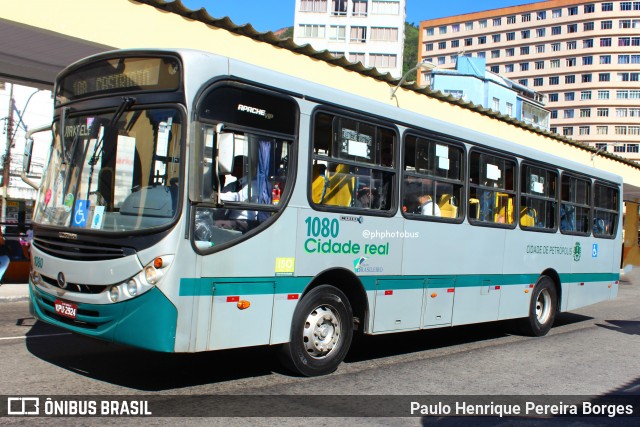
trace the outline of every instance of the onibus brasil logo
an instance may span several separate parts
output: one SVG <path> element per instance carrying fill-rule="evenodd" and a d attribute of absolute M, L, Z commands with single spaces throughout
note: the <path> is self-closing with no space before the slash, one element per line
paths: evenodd
<path fill-rule="evenodd" d="M 366 262 L 368 258 L 366 257 L 360 257 L 353 260 L 354 268 L 355 273 L 378 273 L 383 272 L 384 268 L 381 266 L 372 266 Z"/>

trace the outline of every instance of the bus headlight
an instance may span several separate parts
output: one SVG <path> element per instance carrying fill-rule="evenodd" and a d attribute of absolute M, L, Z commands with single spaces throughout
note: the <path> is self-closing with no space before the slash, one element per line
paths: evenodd
<path fill-rule="evenodd" d="M 145 273 L 145 280 L 150 284 L 155 284 L 157 281 L 157 270 L 152 266 L 147 266 L 144 271 Z"/>
<path fill-rule="evenodd" d="M 120 294 L 118 287 L 119 286 L 112 286 L 109 290 L 108 295 L 111 302 L 118 302 Z"/>
<path fill-rule="evenodd" d="M 138 283 L 133 279 L 132 279 L 127 282 L 126 291 L 129 296 L 133 297 L 137 295 L 138 293 Z"/>

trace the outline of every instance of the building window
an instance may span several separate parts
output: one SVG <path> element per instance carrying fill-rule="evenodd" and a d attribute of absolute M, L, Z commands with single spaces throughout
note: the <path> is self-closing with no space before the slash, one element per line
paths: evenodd
<path fill-rule="evenodd" d="M 397 64 L 397 56 L 393 54 L 375 54 L 373 53 L 369 55 L 370 61 L 370 65 L 374 67 L 381 68 L 396 68 Z"/>
<path fill-rule="evenodd" d="M 527 62 L 520 64 L 520 71 L 528 71 L 529 69 L 529 63 Z"/>
<path fill-rule="evenodd" d="M 584 5 L 584 13 L 594 13 L 595 11 L 595 4 L 588 4 Z"/>
<path fill-rule="evenodd" d="M 575 99 L 575 92 L 566 92 L 564 95 L 565 102 L 566 101 L 574 101 Z"/>
<path fill-rule="evenodd" d="M 609 82 L 610 80 L 610 73 L 599 73 L 599 82 Z"/>
<path fill-rule="evenodd" d="M 375 41 L 392 42 L 398 42 L 398 28 L 384 27 L 371 27 L 370 39 Z M 446 48 L 446 42 L 439 42 L 439 48 L 442 49 Z M 444 43 L 444 47 L 440 46 Z"/>
<path fill-rule="evenodd" d="M 536 61 L 535 64 L 535 68 L 536 70 L 540 70 L 545 68 L 545 64 L 544 61 Z"/>
<path fill-rule="evenodd" d="M 515 24 L 516 22 L 516 16 L 514 15 L 512 15 L 507 17 L 507 24 Z"/>
<path fill-rule="evenodd" d="M 536 36 L 539 38 L 545 37 L 546 33 L 546 28 L 538 28 L 540 29 L 536 29 Z"/>
<path fill-rule="evenodd" d="M 493 36 L 492 34 L 492 39 L 494 43 L 500 42 L 501 40 L 501 34 L 494 34 Z"/>
<path fill-rule="evenodd" d="M 632 36 L 631 41 L 632 46 L 640 46 L 640 37 L 633 37 Z"/>
<path fill-rule="evenodd" d="M 606 100 L 610 99 L 610 94 L 609 90 L 598 90 L 598 99 L 601 100 Z M 608 112 L 608 109 L 607 110 Z"/>
<path fill-rule="evenodd" d="M 552 12 L 552 18 L 558 18 L 562 17 L 562 9 L 553 9 Z"/>
<path fill-rule="evenodd" d="M 301 24 L 299 27 L 299 37 L 304 38 L 325 38 L 325 26 L 321 25 Z"/>
<path fill-rule="evenodd" d="M 551 46 L 553 52 L 561 51 L 561 43 L 552 43 Z"/>
<path fill-rule="evenodd" d="M 495 111 L 500 111 L 500 101 L 499 99 L 494 97 L 492 100 L 492 109 Z"/>
<path fill-rule="evenodd" d="M 500 70 L 499 72 L 499 66 L 497 65 L 492 65 L 490 68 L 490 70 L 492 73 L 499 74 Z"/>
<path fill-rule="evenodd" d="M 484 52 L 477 52 L 477 57 L 480 58 L 484 58 L 486 57 L 486 53 Z"/>
<path fill-rule="evenodd" d="M 544 79 L 542 78 L 534 78 L 533 81 L 533 85 L 534 87 L 543 86 L 544 83 L 543 82 Z"/>
<path fill-rule="evenodd" d="M 576 82 L 575 75 L 566 75 L 565 78 L 565 84 L 574 84 Z"/>
<path fill-rule="evenodd" d="M 512 64 L 506 64 L 505 67 L 505 71 L 506 73 L 510 73 L 514 71 L 514 65 Z"/>
<path fill-rule="evenodd" d="M 400 15 L 400 2 L 391 0 L 387 1 L 383 0 L 382 1 L 378 0 L 373 0 L 371 4 L 371 13 L 378 15 Z"/>
<path fill-rule="evenodd" d="M 336 41 L 346 41 L 346 26 L 336 26 L 332 25 L 329 29 L 329 40 Z"/>
<path fill-rule="evenodd" d="M 563 127 L 563 135 L 566 136 L 572 136 L 573 134 L 573 127 Z"/>
<path fill-rule="evenodd" d="M 585 109 L 581 109 L 580 112 L 580 117 L 587 118 L 591 116 L 591 109 L 587 108 Z"/>
<path fill-rule="evenodd" d="M 367 17 L 367 5 L 368 4 L 367 0 L 354 0 L 353 4 L 352 12 L 353 16 Z"/>
<path fill-rule="evenodd" d="M 550 132 L 553 133 L 557 133 L 557 127 L 552 126 L 551 128 L 550 126 Z"/>
<path fill-rule="evenodd" d="M 366 41 L 367 31 L 367 27 L 353 26 L 352 26 L 350 30 L 350 42 L 355 43 L 365 43 Z"/>
<path fill-rule="evenodd" d="M 616 108 L 616 117 L 623 118 L 621 117 L 626 117 L 628 116 L 628 112 L 627 108 Z"/>
<path fill-rule="evenodd" d="M 521 15 L 521 22 L 530 22 L 531 20 L 531 15 L 530 13 L 526 13 Z"/>
<path fill-rule="evenodd" d="M 460 24 L 452 24 L 451 29 L 452 29 L 452 33 L 456 33 L 460 32 Z"/>
<path fill-rule="evenodd" d="M 590 91 L 581 91 L 581 100 L 591 100 L 592 98 L 592 92 Z"/>
<path fill-rule="evenodd" d="M 618 40 L 618 46 L 631 46 L 631 41 L 630 37 L 619 37 Z"/>
<path fill-rule="evenodd" d="M 479 28 L 483 29 L 486 28 L 487 28 L 487 20 L 480 20 L 479 23 Z"/>
<path fill-rule="evenodd" d="M 359 62 L 363 64 L 365 63 L 365 53 L 349 53 L 349 61 L 353 63 L 357 63 Z"/>
<path fill-rule="evenodd" d="M 507 41 L 511 41 L 515 40 L 515 32 L 507 32 L 506 35 Z"/>
<path fill-rule="evenodd" d="M 631 20 L 620 20 L 619 23 L 619 28 L 622 29 L 630 29 L 631 27 Z"/>
<path fill-rule="evenodd" d="M 611 64 L 611 55 L 600 55 L 600 64 Z"/>
<path fill-rule="evenodd" d="M 562 27 L 558 26 L 556 26 L 551 28 L 551 34 L 554 35 L 560 35 L 562 32 Z"/>
<path fill-rule="evenodd" d="M 524 46 L 520 48 L 520 55 L 529 55 L 530 49 L 529 51 L 529 46 Z"/>
<path fill-rule="evenodd" d="M 446 58 L 443 56 L 437 58 L 437 64 L 440 65 L 444 65 L 446 62 Z"/>
<path fill-rule="evenodd" d="M 558 117 L 558 110 L 551 110 L 550 117 L 552 119 L 557 119 Z"/>
<path fill-rule="evenodd" d="M 446 42 L 439 42 L 438 45 L 438 49 L 442 50 L 446 49 Z M 373 36 L 373 31 L 374 29 L 372 27 L 372 40 L 376 40 Z"/>
<path fill-rule="evenodd" d="M 583 30 L 586 31 L 592 31 L 595 29 L 595 25 L 594 22 L 588 22 L 583 24 Z"/>
<path fill-rule="evenodd" d="M 609 117 L 609 108 L 597 108 L 597 116 L 600 117 Z"/>
<path fill-rule="evenodd" d="M 580 126 L 579 129 L 579 134 L 582 135 L 589 135 L 590 133 L 590 126 Z"/>
<path fill-rule="evenodd" d="M 617 90 L 616 92 L 617 98 L 618 100 L 625 99 L 629 99 L 629 91 L 627 90 Z"/>
<path fill-rule="evenodd" d="M 543 44 L 539 45 L 536 45 L 536 53 L 544 53 L 545 51 L 545 45 Z"/>
<path fill-rule="evenodd" d="M 454 48 L 458 48 L 460 44 L 460 41 L 458 40 L 452 40 L 451 43 L 451 47 Z"/>
<path fill-rule="evenodd" d="M 515 52 L 514 48 L 509 48 L 505 49 L 505 54 L 507 57 L 511 57 L 514 56 Z"/>
<path fill-rule="evenodd" d="M 629 73 L 617 73 L 617 81 L 620 82 L 628 82 L 629 80 Z"/>
<path fill-rule="evenodd" d="M 551 60 L 550 61 L 550 67 L 553 68 L 559 68 L 560 66 L 560 59 L 553 59 Z"/>
<path fill-rule="evenodd" d="M 570 16 L 577 15 L 578 13 L 578 7 L 574 6 L 572 7 L 568 7 L 567 9 L 569 17 Z"/>
<path fill-rule="evenodd" d="M 433 43 L 428 43 L 425 45 L 425 49 L 427 52 L 432 51 L 434 50 L 434 46 Z"/>
<path fill-rule="evenodd" d="M 439 27 L 439 34 L 441 35 L 445 35 L 447 32 L 447 28 L 446 26 L 443 26 Z"/>
<path fill-rule="evenodd" d="M 563 117 L 566 119 L 573 119 L 574 117 L 574 110 L 572 109 L 565 109 L 564 112 Z"/>
<path fill-rule="evenodd" d="M 611 20 L 604 20 L 606 21 L 601 21 L 601 29 L 604 30 L 612 29 L 613 23 L 613 21 Z"/>
<path fill-rule="evenodd" d="M 494 27 L 498 27 L 502 25 L 502 18 L 493 18 L 493 25 Z"/>
<path fill-rule="evenodd" d="M 594 43 L 593 39 L 586 39 L 584 40 L 583 41 L 583 48 L 593 48 L 594 44 Z"/>
<path fill-rule="evenodd" d="M 327 0 L 301 0 L 300 11 L 303 12 L 327 12 Z"/>
<path fill-rule="evenodd" d="M 625 145 L 623 144 L 619 145 L 615 145 L 614 148 L 614 152 L 619 153 L 624 153 L 625 151 Z"/>
<path fill-rule="evenodd" d="M 601 3 L 601 9 L 603 12 L 608 11 L 613 11 L 613 3 L 611 2 Z"/>
<path fill-rule="evenodd" d="M 600 46 L 603 47 L 611 47 L 612 45 L 612 39 L 610 38 L 601 38 L 600 41 Z"/>
<path fill-rule="evenodd" d="M 582 65 L 592 65 L 593 63 L 593 56 L 584 56 L 582 59 Z"/>
<path fill-rule="evenodd" d="M 558 102 L 559 98 L 559 94 L 557 93 L 551 93 L 547 96 L 549 96 L 549 102 Z"/>
<path fill-rule="evenodd" d="M 549 77 L 549 85 L 559 85 L 559 77 L 557 76 L 551 76 L 553 77 Z"/>
<path fill-rule="evenodd" d="M 434 28 L 427 28 L 426 31 L 426 35 L 429 36 L 434 36 Z"/>
<path fill-rule="evenodd" d="M 468 31 L 472 31 L 473 29 L 473 22 L 468 22 L 466 23 L 465 24 L 465 29 Z"/>
<path fill-rule="evenodd" d="M 608 135 L 608 126 L 597 126 L 596 129 L 596 133 L 599 135 Z"/>
<path fill-rule="evenodd" d="M 568 24 L 567 27 L 567 32 L 570 33 L 576 33 L 578 30 L 578 25 L 576 24 Z"/>
<path fill-rule="evenodd" d="M 582 83 L 588 83 L 592 82 L 592 74 L 583 74 L 582 73 L 581 78 Z"/>
<path fill-rule="evenodd" d="M 464 41 L 465 46 L 472 46 L 473 42 L 473 39 L 471 38 L 465 38 Z"/>
<path fill-rule="evenodd" d="M 492 50 L 491 53 L 491 58 L 496 59 L 500 57 L 500 50 Z"/>
<path fill-rule="evenodd" d="M 569 67 L 573 67 L 577 65 L 577 58 L 567 58 L 566 61 L 566 66 Z"/>
<path fill-rule="evenodd" d="M 615 126 L 615 134 L 618 135 L 626 135 L 627 133 L 627 126 Z"/>
<path fill-rule="evenodd" d="M 508 102 L 506 104 L 506 114 L 510 116 L 513 116 L 513 104 Z"/>
<path fill-rule="evenodd" d="M 486 44 L 486 36 L 479 36 L 478 39 L 478 44 L 481 45 Z"/>
<path fill-rule="evenodd" d="M 620 10 L 623 11 L 628 11 L 632 10 L 632 2 L 628 1 L 624 1 L 620 3 Z"/>
<path fill-rule="evenodd" d="M 332 0 L 332 15 L 337 16 L 346 16 L 347 14 L 347 7 L 348 1 L 346 0 Z"/>
<path fill-rule="evenodd" d="M 577 42 L 575 41 L 569 41 L 566 43 L 567 49 L 568 50 L 573 50 L 577 49 Z"/>
<path fill-rule="evenodd" d="M 545 20 L 546 18 L 546 11 L 541 11 L 537 12 L 537 20 Z"/>

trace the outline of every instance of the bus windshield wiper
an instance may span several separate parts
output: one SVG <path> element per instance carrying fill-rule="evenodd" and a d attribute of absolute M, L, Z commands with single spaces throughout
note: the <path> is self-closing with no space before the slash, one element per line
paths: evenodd
<path fill-rule="evenodd" d="M 123 114 L 135 103 L 136 99 L 133 97 L 123 97 L 120 105 L 114 114 L 99 140 L 95 145 L 92 155 L 89 159 L 88 164 L 90 167 L 87 190 L 87 196 L 86 198 L 88 201 L 90 193 L 92 178 L 95 166 L 102 154 L 104 140 L 114 132 L 117 124 Z"/>

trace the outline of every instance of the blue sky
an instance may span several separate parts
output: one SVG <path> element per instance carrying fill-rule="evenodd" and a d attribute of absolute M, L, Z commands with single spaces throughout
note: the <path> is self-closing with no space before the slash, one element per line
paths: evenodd
<path fill-rule="evenodd" d="M 273 31 L 293 25 L 295 0 L 182 0 L 183 4 L 191 9 L 198 9 L 204 7 L 211 16 L 218 18 L 229 16 L 234 23 L 238 25 L 250 23 L 259 31 Z M 423 20 L 443 17 L 535 2 L 534 0 L 407 0 L 407 21 L 417 24 Z"/>

